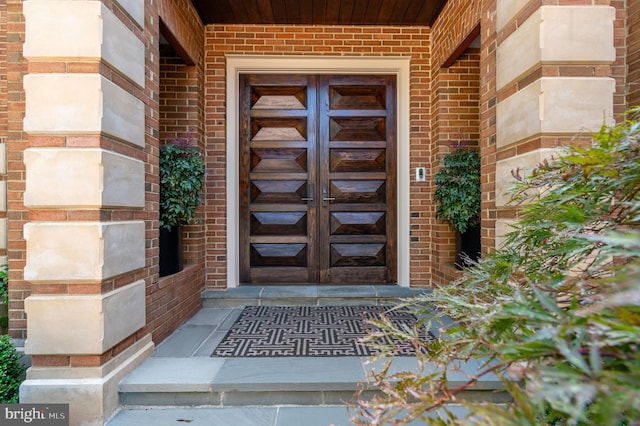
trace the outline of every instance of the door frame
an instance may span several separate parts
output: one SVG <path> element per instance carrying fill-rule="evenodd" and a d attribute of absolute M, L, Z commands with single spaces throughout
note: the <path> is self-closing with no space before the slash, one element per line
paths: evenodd
<path fill-rule="evenodd" d="M 387 57 L 303 56 L 237 55 L 226 54 L 226 154 L 227 254 L 227 288 L 239 287 L 239 203 L 238 199 L 239 167 L 239 77 L 240 73 L 267 74 L 343 74 L 364 75 L 387 74 L 396 75 L 397 93 L 397 136 L 396 140 L 397 154 L 397 274 L 399 286 L 409 287 L 410 211 L 410 78 L 410 57 Z"/>

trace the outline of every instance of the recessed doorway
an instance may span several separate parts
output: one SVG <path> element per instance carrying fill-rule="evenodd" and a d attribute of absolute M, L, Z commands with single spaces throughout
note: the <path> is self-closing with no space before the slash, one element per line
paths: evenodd
<path fill-rule="evenodd" d="M 248 284 L 364 284 L 397 282 L 396 130 L 396 77 L 392 75 L 301 75 L 241 74 L 240 78 L 239 107 L 240 169 L 239 174 L 240 282 Z"/>

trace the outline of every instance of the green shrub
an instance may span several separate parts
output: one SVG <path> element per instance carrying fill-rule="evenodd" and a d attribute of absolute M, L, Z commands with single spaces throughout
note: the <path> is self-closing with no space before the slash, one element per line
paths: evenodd
<path fill-rule="evenodd" d="M 196 146 L 191 144 L 188 138 L 176 139 L 169 143 L 160 147 L 160 226 L 170 231 L 175 226 L 185 225 L 197 221 L 196 210 L 201 201 L 205 164 L 201 154 Z"/>
<path fill-rule="evenodd" d="M 19 386 L 24 381 L 26 368 L 20 363 L 21 356 L 16 351 L 11 339 L 8 335 L 0 335 L 0 403 L 17 403 L 19 395 Z"/>
<path fill-rule="evenodd" d="M 445 420 L 428 419 L 427 412 L 439 409 L 446 411 L 446 404 L 455 401 L 457 395 L 486 374 L 497 373 L 514 402 L 504 405 L 464 402 L 478 425 L 605 425 L 640 424 L 640 124 L 633 119 L 614 127 L 603 127 L 589 147 L 570 146 L 556 159 L 543 162 L 529 177 L 519 177 L 513 193 L 515 203 L 523 203 L 518 223 L 509 234 L 505 246 L 466 271 L 461 279 L 426 296 L 406 302 L 419 314 L 428 316 L 427 326 L 441 328 L 441 335 L 431 344 L 418 339 L 416 330 L 399 330 L 387 325 L 385 332 L 409 339 L 417 346 L 419 361 L 437 363 L 443 369 L 427 374 L 404 372 L 392 375 L 383 372 L 372 377 L 385 393 L 384 397 L 359 402 L 355 409 L 354 422 L 361 424 L 405 423 L 417 418 L 431 424 L 469 424 L 470 419 L 459 419 L 452 414 Z M 457 389 L 449 389 L 446 378 L 458 361 L 481 360 L 478 374 Z M 450 326 L 438 319 L 441 314 L 451 317 L 456 322 Z"/>
<path fill-rule="evenodd" d="M 3 264 L 0 268 L 0 301 L 8 305 L 8 266 Z"/>
<path fill-rule="evenodd" d="M 436 187 L 434 198 L 438 204 L 437 211 L 437 218 L 448 221 L 458 232 L 463 233 L 469 228 L 479 224 L 481 203 L 481 179 L 480 174 L 481 160 L 477 150 L 465 148 L 459 148 L 443 157 L 443 166 L 435 176 L 434 180 Z"/>

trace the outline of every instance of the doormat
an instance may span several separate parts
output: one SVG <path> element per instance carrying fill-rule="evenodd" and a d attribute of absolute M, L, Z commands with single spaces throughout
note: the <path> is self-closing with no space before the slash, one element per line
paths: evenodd
<path fill-rule="evenodd" d="M 382 312 L 395 324 L 405 324 L 411 327 L 415 325 L 417 320 L 415 316 L 407 311 L 393 310 L 388 306 L 295 306 L 289 307 L 247 306 L 211 356 L 218 357 L 318 357 L 341 356 L 371 356 L 377 354 L 376 350 L 362 343 L 361 339 L 369 332 L 378 328 L 365 322 L 369 318 L 379 317 Z M 393 344 L 397 349 L 396 355 L 410 356 L 415 354 L 414 347 L 407 341 L 388 338 L 381 343 Z M 424 333 L 423 339 L 433 339 L 433 335 Z"/>

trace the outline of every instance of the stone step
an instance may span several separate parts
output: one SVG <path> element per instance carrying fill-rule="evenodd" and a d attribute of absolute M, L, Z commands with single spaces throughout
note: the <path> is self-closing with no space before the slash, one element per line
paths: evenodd
<path fill-rule="evenodd" d="M 155 406 L 215 406 L 224 407 L 292 405 L 339 405 L 353 402 L 361 389 L 360 398 L 370 399 L 378 390 L 367 382 L 369 371 L 379 371 L 383 368 L 385 359 L 370 363 L 368 358 L 354 357 L 236 358 L 227 359 L 204 357 L 178 358 L 151 357 L 120 383 L 121 404 L 126 407 Z M 504 395 L 497 391 L 503 386 L 496 376 L 482 378 L 477 385 L 464 392 L 465 399 L 504 402 Z M 468 375 L 474 375 L 478 366 L 475 360 L 462 365 L 461 372 L 449 374 L 449 387 L 453 388 L 465 382 Z M 391 372 L 404 371 L 419 371 L 416 359 L 412 357 L 397 357 L 392 361 Z M 437 367 L 426 365 L 424 372 L 432 372 Z"/>
<path fill-rule="evenodd" d="M 207 290 L 203 292 L 203 307 L 207 308 L 252 306 L 329 306 L 386 305 L 395 303 L 399 300 L 430 292 L 430 289 L 415 289 L 393 285 L 360 285 L 338 286 L 245 286 L 223 290 Z"/>
<path fill-rule="evenodd" d="M 201 407 L 179 408 L 152 407 L 129 409 L 124 409 L 119 412 L 108 422 L 106 426 L 174 426 L 178 424 L 228 426 L 326 426 L 330 425 L 339 426 L 347 426 L 351 424 L 350 413 L 344 405 L 326 406 L 282 406 L 260 407 Z M 459 416 L 464 416 L 468 412 L 461 404 L 455 404 L 447 407 L 450 411 Z M 423 421 L 417 420 L 408 424 L 412 426 L 423 425 Z M 440 414 L 434 412 L 433 417 Z"/>
<path fill-rule="evenodd" d="M 330 357 L 247 357 L 233 358 L 211 357 L 212 353 L 242 312 L 244 304 L 238 306 L 231 304 L 224 307 L 204 308 L 156 348 L 153 354 L 124 379 L 119 385 L 121 412 L 108 424 L 112 426 L 153 424 L 160 425 L 199 419 L 197 424 L 243 425 L 283 425 L 348 424 L 347 405 L 358 398 L 369 399 L 380 391 L 368 381 L 372 371 L 379 371 L 386 365 L 384 359 L 373 362 L 370 358 L 354 356 Z M 494 376 L 485 376 L 465 392 L 462 398 L 500 403 L 506 400 L 500 380 Z M 420 370 L 415 356 L 397 356 L 392 361 L 390 373 L 401 371 L 421 371 L 426 375 L 437 367 L 429 364 Z M 477 361 L 470 361 L 448 376 L 450 389 L 466 382 L 469 376 L 475 376 L 478 366 Z M 326 300 L 349 303 L 362 300 L 337 291 L 330 297 L 318 288 L 317 296 L 301 298 L 304 303 L 325 304 Z M 265 288 L 251 303 L 271 303 L 283 296 Z M 386 289 L 378 290 L 376 286 L 368 286 L 375 291 L 368 299 L 370 303 L 383 304 L 390 300 Z M 219 423 L 202 422 L 202 418 L 221 419 Z M 231 300 L 235 302 L 249 300 L 235 295 Z M 264 422 L 253 422 L 253 417 L 264 418 Z M 399 290 L 394 295 L 405 294 L 407 289 Z M 323 423 L 313 423 L 320 418 Z"/>

